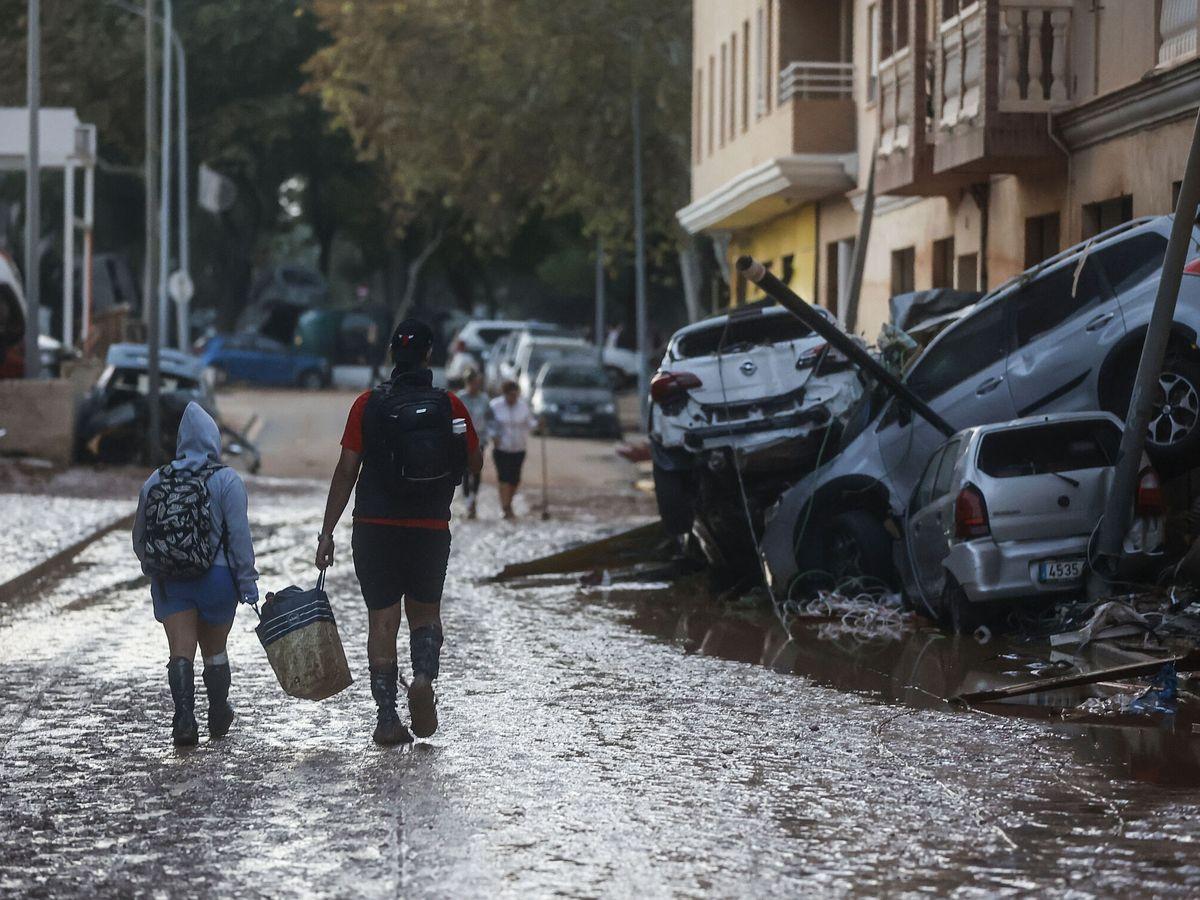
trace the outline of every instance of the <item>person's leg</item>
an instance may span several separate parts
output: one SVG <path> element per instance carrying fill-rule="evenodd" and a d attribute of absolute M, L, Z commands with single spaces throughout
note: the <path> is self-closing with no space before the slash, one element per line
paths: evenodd
<path fill-rule="evenodd" d="M 210 738 L 221 738 L 227 733 L 234 718 L 234 711 L 228 700 L 231 683 L 231 672 L 226 647 L 228 635 L 233 621 L 215 624 L 207 622 L 201 617 L 198 624 L 197 634 L 204 665 L 202 677 L 206 688 L 208 703 L 207 719 Z"/>
<path fill-rule="evenodd" d="M 448 531 L 436 532 L 431 531 L 419 537 L 414 543 L 421 549 L 419 577 L 415 578 L 405 601 L 409 624 L 410 648 L 413 678 L 408 691 L 409 707 L 413 733 L 422 738 L 431 736 L 438 727 L 433 681 L 438 677 L 443 636 L 440 608 L 450 548 L 450 535 Z"/>
<path fill-rule="evenodd" d="M 352 534 L 352 550 L 354 567 L 368 611 L 368 638 L 367 645 L 371 692 L 377 706 L 377 723 L 372 739 L 383 746 L 412 742 L 412 736 L 401 722 L 396 710 L 398 671 L 396 659 L 396 640 L 402 614 L 403 580 L 403 565 L 408 562 L 400 544 L 402 529 L 384 525 L 371 525 L 356 523 Z"/>
<path fill-rule="evenodd" d="M 505 482 L 501 482 L 498 488 L 500 499 L 501 508 L 505 518 L 513 518 L 512 504 L 515 491 L 515 487 Z"/>
<path fill-rule="evenodd" d="M 197 642 L 197 627 L 198 615 L 196 609 L 192 608 L 170 614 L 164 618 L 162 623 L 168 640 L 170 658 L 167 666 L 169 683 L 174 705 L 172 728 L 173 742 L 178 746 L 194 745 L 198 740 L 198 730 L 194 712 L 194 658 Z"/>

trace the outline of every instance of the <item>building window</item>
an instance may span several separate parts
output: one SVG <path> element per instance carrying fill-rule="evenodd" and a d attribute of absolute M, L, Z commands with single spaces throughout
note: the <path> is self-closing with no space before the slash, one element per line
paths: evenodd
<path fill-rule="evenodd" d="M 946 21 L 957 16 L 960 10 L 960 4 L 959 0 L 942 0 L 941 4 L 942 10 L 942 21 Z"/>
<path fill-rule="evenodd" d="M 708 85 L 709 83 L 707 118 L 707 134 L 708 156 L 712 155 L 714 151 L 715 97 L 715 57 L 710 54 L 708 62 Z"/>
<path fill-rule="evenodd" d="M 1087 239 L 1123 223 L 1130 221 L 1133 217 L 1132 195 L 1126 195 L 1104 201 L 1083 205 L 1083 238 Z"/>
<path fill-rule="evenodd" d="M 891 294 L 896 295 L 915 291 L 915 248 L 909 247 L 893 251 L 891 255 Z"/>
<path fill-rule="evenodd" d="M 738 96 L 737 85 L 738 79 L 737 75 L 738 65 L 738 38 L 736 32 L 731 35 L 730 46 L 730 80 L 729 103 L 729 140 L 733 140 L 737 132 L 737 100 Z"/>
<path fill-rule="evenodd" d="M 956 284 L 957 289 L 961 291 L 980 291 L 978 271 L 978 255 L 974 253 L 960 255 L 957 261 Z"/>
<path fill-rule="evenodd" d="M 908 47 L 909 31 L 909 6 L 910 0 L 895 0 L 895 33 L 893 45 L 896 52 Z"/>
<path fill-rule="evenodd" d="M 888 59 L 894 52 L 894 0 L 882 0 L 880 7 L 880 59 Z"/>
<path fill-rule="evenodd" d="M 854 239 L 844 239 L 827 244 L 826 262 L 825 306 L 836 316 L 843 316 L 853 264 Z"/>
<path fill-rule="evenodd" d="M 768 64 L 766 52 L 766 35 L 765 12 L 761 7 L 756 12 L 756 75 L 755 86 L 756 108 L 756 117 L 760 118 L 766 113 L 766 99 L 765 90 L 768 77 L 767 72 Z"/>
<path fill-rule="evenodd" d="M 750 98 L 750 27 L 749 20 L 745 20 L 743 24 L 742 59 L 742 128 L 743 132 L 747 131 L 749 124 Z"/>
<path fill-rule="evenodd" d="M 955 245 L 953 237 L 934 241 L 932 247 L 932 288 L 952 288 L 954 284 Z"/>
<path fill-rule="evenodd" d="M 697 162 L 702 161 L 703 155 L 703 68 L 696 69 L 695 78 L 694 121 L 694 155 Z"/>
<path fill-rule="evenodd" d="M 780 280 L 786 285 L 790 286 L 795 272 L 794 261 L 794 255 L 789 254 L 782 257 L 782 266 L 780 276 Z"/>
<path fill-rule="evenodd" d="M 773 85 L 775 81 L 774 50 L 773 32 L 775 27 L 774 10 L 776 0 L 766 0 L 766 25 L 765 84 L 765 91 L 766 109 L 768 113 L 771 111 L 773 102 Z"/>
<path fill-rule="evenodd" d="M 1057 254 L 1060 248 L 1060 217 L 1057 212 L 1045 215 L 1027 218 L 1025 225 L 1025 267 L 1029 268 Z"/>
<path fill-rule="evenodd" d="M 720 50 L 720 74 L 719 97 L 719 122 L 718 129 L 720 146 L 724 146 L 726 139 L 726 115 L 728 72 L 728 48 L 723 43 Z"/>
<path fill-rule="evenodd" d="M 866 90 L 867 103 L 874 102 L 877 98 L 880 55 L 880 30 L 879 7 L 873 4 L 867 8 L 866 40 L 868 67 L 868 76 Z"/>

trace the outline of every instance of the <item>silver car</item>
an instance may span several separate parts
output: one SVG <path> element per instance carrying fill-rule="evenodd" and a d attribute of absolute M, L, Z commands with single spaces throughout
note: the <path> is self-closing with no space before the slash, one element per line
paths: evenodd
<path fill-rule="evenodd" d="M 909 501 L 898 549 L 900 575 L 911 603 L 960 631 L 971 631 L 985 619 L 991 601 L 1008 601 L 1078 591 L 1086 572 L 1089 544 L 1103 511 L 1122 434 L 1121 421 L 1109 413 L 1073 413 L 1023 419 L 962 430 L 933 453 Z M 1162 555 L 1164 540 L 1164 504 L 1157 476 L 1145 458 L 1136 503 L 1136 517 L 1125 539 L 1125 552 L 1136 559 Z"/>
<path fill-rule="evenodd" d="M 543 365 L 536 379 L 530 403 L 533 413 L 545 423 L 545 427 L 550 434 L 572 433 L 585 433 L 608 438 L 619 438 L 621 434 L 611 376 L 595 361 L 566 360 L 549 362 Z"/>

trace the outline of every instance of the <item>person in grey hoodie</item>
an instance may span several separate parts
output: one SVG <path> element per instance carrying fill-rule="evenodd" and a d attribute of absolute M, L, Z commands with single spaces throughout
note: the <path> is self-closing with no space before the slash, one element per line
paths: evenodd
<path fill-rule="evenodd" d="M 174 703 L 173 736 L 176 745 L 194 744 L 199 740 L 194 711 L 194 658 L 198 644 L 204 660 L 203 678 L 208 694 L 208 725 L 211 738 L 226 734 L 235 715 L 227 699 L 232 678 L 225 645 L 239 602 L 254 604 L 258 601 L 257 574 L 248 520 L 248 501 L 244 483 L 234 470 L 220 463 L 221 441 L 218 425 L 200 405 L 191 401 L 184 412 L 178 432 L 176 459 L 150 475 L 141 489 L 132 537 L 134 550 L 146 574 L 151 575 L 151 592 L 155 617 L 163 625 L 169 646 L 168 678 Z M 188 581 L 159 576 L 147 565 L 147 501 L 151 490 L 174 471 L 207 472 L 212 566 L 202 576 Z"/>

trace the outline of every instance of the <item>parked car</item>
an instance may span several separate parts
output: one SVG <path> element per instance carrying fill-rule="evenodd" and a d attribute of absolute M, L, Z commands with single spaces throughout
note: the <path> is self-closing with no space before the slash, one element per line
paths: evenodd
<path fill-rule="evenodd" d="M 448 346 L 448 358 L 453 358 L 455 353 L 467 353 L 475 360 L 477 369 L 482 369 L 489 350 L 500 340 L 515 332 L 527 331 L 533 333 L 554 333 L 559 327 L 548 323 L 529 320 L 483 319 L 474 319 L 463 325 L 451 339 Z"/>
<path fill-rule="evenodd" d="M 901 528 L 904 540 L 898 542 L 898 570 L 910 602 L 963 633 L 973 631 L 1002 602 L 1077 592 L 1087 571 L 1089 546 L 1111 487 L 1123 426 L 1114 415 L 1105 413 L 1066 413 L 961 430 L 933 453 L 909 500 Z M 1146 560 L 1163 555 L 1165 508 L 1157 474 L 1144 457 L 1133 522 L 1125 541 L 1126 556 Z"/>
<path fill-rule="evenodd" d="M 605 437 L 620 438 L 621 432 L 617 416 L 616 401 L 611 381 L 606 371 L 596 363 L 569 360 L 548 362 L 541 369 L 536 379 L 531 400 L 533 414 L 541 418 L 549 434 L 572 433 L 585 433 Z"/>
<path fill-rule="evenodd" d="M 584 363 L 593 362 L 598 358 L 597 347 L 580 338 L 554 335 L 549 336 L 533 333 L 525 333 L 518 339 L 512 358 L 512 365 L 505 379 L 516 381 L 524 397 L 532 397 L 536 377 L 546 363 L 555 360 L 576 360 Z"/>
<path fill-rule="evenodd" d="M 996 289 L 938 335 L 907 370 L 905 383 L 955 429 L 1050 413 L 1105 410 L 1124 418 L 1160 275 L 1172 217 L 1166 216 L 1128 222 L 1052 257 Z M 798 572 L 844 568 L 848 560 L 869 574 L 894 581 L 888 519 L 902 511 L 933 452 L 944 440 L 943 434 L 903 404 L 872 389 L 851 416 L 839 442 L 822 456 L 821 466 L 786 491 L 766 517 L 762 548 L 768 581 L 777 590 L 786 590 Z M 1195 346 L 1200 329 L 1200 231 L 1196 231 L 1175 316 L 1147 448 L 1158 470 L 1170 475 L 1194 463 L 1200 448 L 1200 353 Z"/>
<path fill-rule="evenodd" d="M 149 359 L 147 345 L 122 343 L 111 345 L 106 357 L 106 367 L 81 403 L 78 416 L 76 457 L 85 461 L 125 465 L 143 458 L 149 421 Z M 167 461 L 174 456 L 179 423 L 188 403 L 196 401 L 219 423 L 223 438 L 223 455 L 243 458 L 251 472 L 257 471 L 260 461 L 259 453 L 250 442 L 222 423 L 210 385 L 204 377 L 203 363 L 193 355 L 162 347 L 159 352 L 161 405 L 160 458 Z"/>
<path fill-rule="evenodd" d="M 231 336 L 217 336 L 205 343 L 200 359 L 213 373 L 214 380 L 217 385 L 236 382 L 276 386 L 297 386 L 308 389 L 318 389 L 329 385 L 331 372 L 328 361 L 322 357 L 298 351 L 271 338 L 256 333 L 244 333 Z"/>
<path fill-rule="evenodd" d="M 516 380 L 518 375 L 516 359 L 516 353 L 522 341 L 526 336 L 559 337 L 573 337 L 568 331 L 560 326 L 537 323 L 538 327 L 531 329 L 524 327 L 515 329 L 496 341 L 485 357 L 484 366 L 485 387 L 491 394 L 498 394 L 505 380 Z"/>
<path fill-rule="evenodd" d="M 0 251 L 0 378 L 21 378 L 24 373 L 24 352 L 23 345 L 26 327 L 26 309 L 22 283 L 15 264 L 9 255 Z"/>
<path fill-rule="evenodd" d="M 711 562 L 741 567 L 754 561 L 754 544 L 747 525 L 747 514 L 758 530 L 763 509 L 778 496 L 780 490 L 814 464 L 820 447 L 860 395 L 862 381 L 843 356 L 832 351 L 807 325 L 783 307 L 758 302 L 682 328 L 670 339 L 662 364 L 652 380 L 648 429 L 659 513 L 668 532 L 680 537 L 695 529 Z"/>

